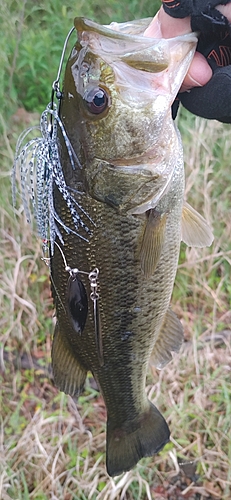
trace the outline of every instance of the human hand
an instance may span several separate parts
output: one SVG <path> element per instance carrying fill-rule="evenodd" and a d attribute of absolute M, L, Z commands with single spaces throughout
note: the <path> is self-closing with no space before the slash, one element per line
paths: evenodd
<path fill-rule="evenodd" d="M 164 10 L 162 6 L 145 32 L 145 36 L 157 38 L 170 38 L 185 34 L 191 31 L 190 17 L 186 17 L 182 19 L 179 19 L 169 16 Z M 194 87 L 200 87 L 205 85 L 212 78 L 213 72 L 206 59 L 200 52 L 196 52 L 180 91 L 184 92 Z M 216 7 L 231 23 L 231 5 L 230 3 L 226 5 L 220 5 Z"/>

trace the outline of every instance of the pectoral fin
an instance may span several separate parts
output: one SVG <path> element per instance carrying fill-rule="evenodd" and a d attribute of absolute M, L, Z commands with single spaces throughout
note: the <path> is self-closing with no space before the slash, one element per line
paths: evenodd
<path fill-rule="evenodd" d="M 161 328 L 159 334 L 158 338 L 154 346 L 152 354 L 151 353 L 150 363 L 159 369 L 162 369 L 166 364 L 172 360 L 172 356 L 171 351 L 178 352 L 183 342 L 183 328 L 181 323 L 173 311 L 169 308 L 166 314 Z"/>
<path fill-rule="evenodd" d="M 141 247 L 140 256 L 141 268 L 146 278 L 153 275 L 160 258 L 161 253 L 163 246 L 165 237 L 166 219 L 166 214 L 162 214 L 158 213 L 154 208 L 148 212 L 148 218 L 147 223 L 144 234 Z"/>
<path fill-rule="evenodd" d="M 77 396 L 82 392 L 86 377 L 87 373 L 85 369 L 81 366 L 76 358 L 73 353 L 69 345 L 67 340 L 61 335 L 58 324 L 57 322 L 56 324 L 54 336 L 52 347 L 52 366 L 55 385 L 62 391 L 73 396 Z"/>
<path fill-rule="evenodd" d="M 186 202 L 184 202 L 182 213 L 182 241 L 186 243 L 189 246 L 203 248 L 201 247 L 209 246 L 212 244 L 214 237 L 211 229 L 204 218 L 193 208 Z"/>

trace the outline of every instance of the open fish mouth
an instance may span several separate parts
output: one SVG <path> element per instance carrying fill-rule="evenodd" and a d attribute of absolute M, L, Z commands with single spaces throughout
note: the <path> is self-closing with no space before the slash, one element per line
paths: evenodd
<path fill-rule="evenodd" d="M 151 18 L 143 19 L 141 22 L 135 21 L 124 23 L 112 23 L 106 26 L 102 26 L 92 21 L 82 18 L 75 18 L 74 24 L 82 47 L 87 47 L 94 54 L 100 57 L 108 64 L 113 64 L 113 68 L 116 75 L 116 79 L 126 101 L 132 100 L 130 91 L 125 91 L 131 86 L 133 91 L 142 89 L 142 100 L 149 100 L 151 92 L 153 98 L 162 94 L 170 98 L 174 99 L 181 85 L 186 66 L 190 64 L 194 52 L 196 47 L 197 39 L 195 34 L 191 33 L 177 37 L 173 39 L 156 39 L 143 36 L 146 29 L 151 22 Z M 135 105 L 139 106 L 139 97 Z M 171 78 L 169 78 L 169 71 L 171 71 Z M 178 63 L 183 59 L 183 64 Z M 145 78 L 141 73 L 146 73 Z M 189 51 L 189 45 L 191 45 L 191 51 Z"/>

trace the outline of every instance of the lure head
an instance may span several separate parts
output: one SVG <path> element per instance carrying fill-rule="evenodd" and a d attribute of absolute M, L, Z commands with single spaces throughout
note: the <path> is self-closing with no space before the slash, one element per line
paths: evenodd
<path fill-rule="evenodd" d="M 171 115 L 171 105 L 175 98 L 192 58 L 197 40 L 193 33 L 169 40 L 157 40 L 144 37 L 143 34 L 150 21 L 149 19 L 120 24 L 114 23 L 110 26 L 102 26 L 82 18 L 75 18 L 75 25 L 78 35 L 78 40 L 72 51 L 66 69 L 61 107 L 61 119 L 74 150 L 82 166 L 82 170 L 73 174 L 76 182 L 94 198 L 109 204 L 119 211 L 133 210 L 151 198 L 158 182 L 163 184 L 172 174 L 173 164 L 172 155 L 176 142 L 176 134 Z"/>

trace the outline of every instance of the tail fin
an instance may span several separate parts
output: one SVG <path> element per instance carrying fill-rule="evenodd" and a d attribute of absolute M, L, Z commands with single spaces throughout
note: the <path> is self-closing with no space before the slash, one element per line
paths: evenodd
<path fill-rule="evenodd" d="M 127 421 L 118 429 L 108 418 L 107 429 L 107 454 L 106 463 L 109 476 L 115 476 L 131 469 L 143 457 L 152 456 L 162 449 L 169 440 L 170 432 L 167 423 L 161 414 L 153 404 L 149 402 L 149 407 L 147 411 L 143 413 L 136 419 Z"/>

